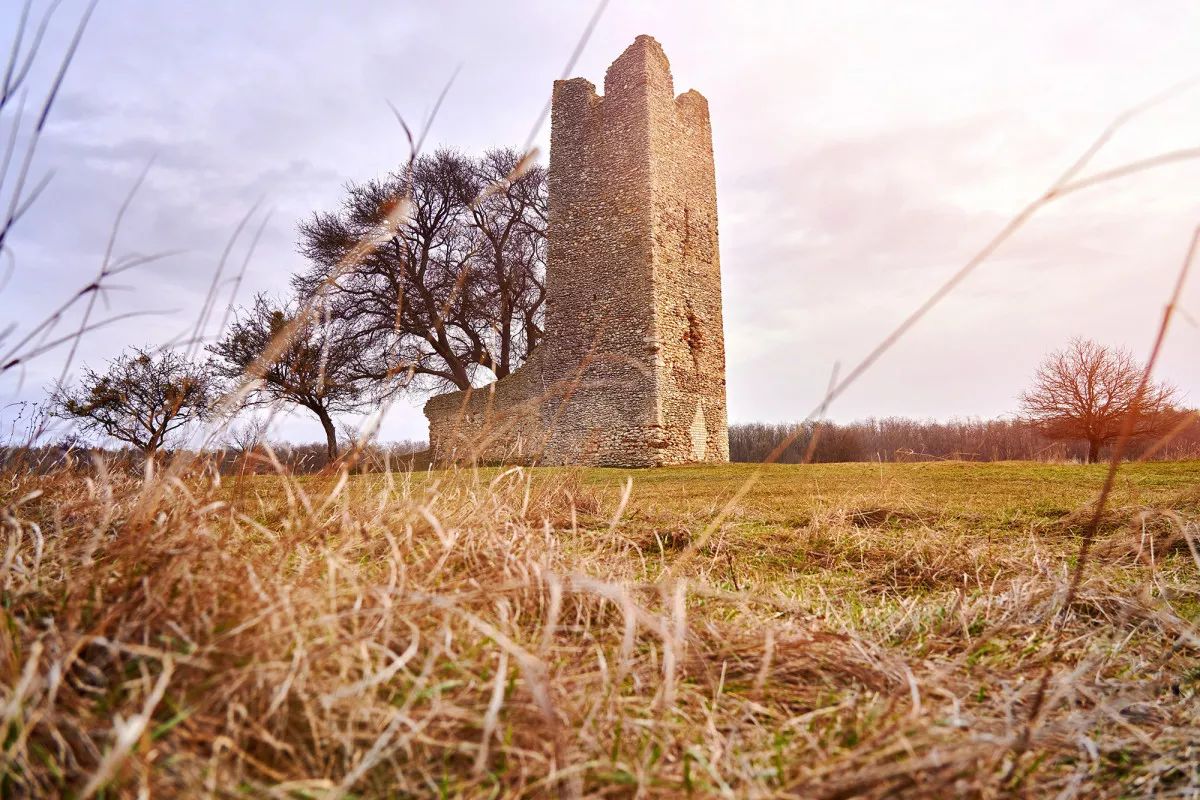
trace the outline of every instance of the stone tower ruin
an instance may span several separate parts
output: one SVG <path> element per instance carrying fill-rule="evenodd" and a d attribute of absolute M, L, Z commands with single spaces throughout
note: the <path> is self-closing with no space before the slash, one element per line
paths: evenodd
<path fill-rule="evenodd" d="M 724 349 L 714 167 L 707 100 L 694 90 L 675 97 L 669 63 L 659 43 L 642 35 L 607 69 L 603 97 L 582 77 L 554 83 L 550 158 L 546 336 L 522 368 L 489 386 L 437 396 L 426 404 L 434 458 L 622 466 L 647 466 L 728 460 Z"/>

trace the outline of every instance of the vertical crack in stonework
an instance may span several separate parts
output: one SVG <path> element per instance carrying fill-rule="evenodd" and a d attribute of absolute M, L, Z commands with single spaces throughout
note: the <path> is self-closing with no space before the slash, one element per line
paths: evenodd
<path fill-rule="evenodd" d="M 728 460 L 724 351 L 714 162 L 707 100 L 694 90 L 675 96 L 669 63 L 657 41 L 642 35 L 607 69 L 602 97 L 582 78 L 554 82 L 551 128 L 546 324 L 545 337 L 524 366 L 486 389 L 432 397 L 424 409 L 430 423 L 430 443 L 437 460 L 534 461 L 539 463 L 644 466 Z"/>
<path fill-rule="evenodd" d="M 707 427 L 704 416 L 702 402 L 697 401 L 696 412 L 694 416 L 690 430 L 692 441 L 692 460 L 700 462 L 705 460 L 707 441 Z"/>

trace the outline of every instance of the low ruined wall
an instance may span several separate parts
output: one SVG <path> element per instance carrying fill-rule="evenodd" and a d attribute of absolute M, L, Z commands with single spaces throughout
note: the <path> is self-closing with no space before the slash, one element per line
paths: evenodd
<path fill-rule="evenodd" d="M 541 419 L 542 396 L 544 391 L 542 350 L 534 352 L 525 364 L 503 379 L 483 387 L 431 397 L 423 410 L 430 424 L 430 449 L 435 462 L 487 462 L 528 463 L 534 460 L 543 444 L 544 430 Z"/>
<path fill-rule="evenodd" d="M 646 370 L 612 362 L 603 356 L 585 359 L 583 363 L 568 363 L 549 345 L 536 350 L 526 364 L 508 376 L 487 386 L 432 397 L 423 408 L 429 422 L 431 455 L 435 463 L 489 463 L 650 467 L 668 463 L 662 426 L 630 423 L 627 415 L 613 399 L 622 398 L 634 403 L 644 403 Z"/>

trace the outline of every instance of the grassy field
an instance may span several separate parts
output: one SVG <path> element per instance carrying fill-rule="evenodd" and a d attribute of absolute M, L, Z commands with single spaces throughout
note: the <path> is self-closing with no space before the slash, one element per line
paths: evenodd
<path fill-rule="evenodd" d="M 64 794 L 320 797 L 454 796 L 1192 796 L 1200 784 L 1200 562 L 1189 545 L 1200 513 L 1200 461 L 1123 466 L 1075 601 L 1062 607 L 1104 466 L 954 463 L 691 467 L 649 471 L 496 469 L 361 476 L 217 478 L 201 471 L 147 481 L 111 475 L 4 475 L 4 625 L 0 630 L 6 796 Z"/>
<path fill-rule="evenodd" d="M 844 585 L 866 592 L 898 587 L 908 590 L 947 588 L 967 574 L 969 588 L 982 589 L 981 579 L 1003 573 L 1007 559 L 1031 554 L 1071 561 L 1089 517 L 1090 504 L 1100 490 L 1107 467 L 1018 463 L 983 464 L 947 462 L 923 464 L 732 465 L 719 468 L 678 468 L 639 473 L 616 470 L 591 470 L 584 482 L 597 490 L 605 509 L 617 505 L 625 479 L 635 481 L 622 527 L 655 550 L 688 541 L 704 523 L 715 518 L 753 476 L 753 487 L 730 506 L 711 549 L 718 557 L 726 546 L 747 585 L 768 585 L 781 591 L 804 584 Z M 1139 528 L 1147 516 L 1152 530 L 1166 530 L 1163 519 L 1155 522 L 1151 510 L 1195 511 L 1200 505 L 1200 462 L 1136 464 L 1122 470 L 1103 525 L 1107 532 L 1134 532 L 1145 549 Z M 1177 531 L 1167 536 L 1178 546 L 1184 539 Z"/>

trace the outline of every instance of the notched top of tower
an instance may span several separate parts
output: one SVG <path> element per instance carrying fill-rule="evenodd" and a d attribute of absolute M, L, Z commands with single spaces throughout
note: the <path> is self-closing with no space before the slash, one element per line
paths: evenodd
<path fill-rule="evenodd" d="M 660 43 L 651 36 L 643 34 L 636 37 L 634 41 L 609 67 L 605 76 L 603 96 L 597 94 L 595 85 L 587 79 L 575 78 L 554 81 L 555 100 L 566 100 L 570 97 L 581 97 L 594 107 L 609 97 L 619 97 L 629 91 L 648 86 L 664 94 L 674 97 L 674 86 L 669 61 Z M 700 110 L 707 114 L 707 99 L 696 90 L 692 89 L 674 98 L 677 107 Z"/>
<path fill-rule="evenodd" d="M 653 85 L 662 86 L 673 96 L 673 82 L 669 62 L 661 45 L 653 37 L 646 35 L 639 35 L 629 47 L 608 67 L 605 78 L 605 96 L 619 94 L 626 88 L 632 88 L 648 82 Z"/>

